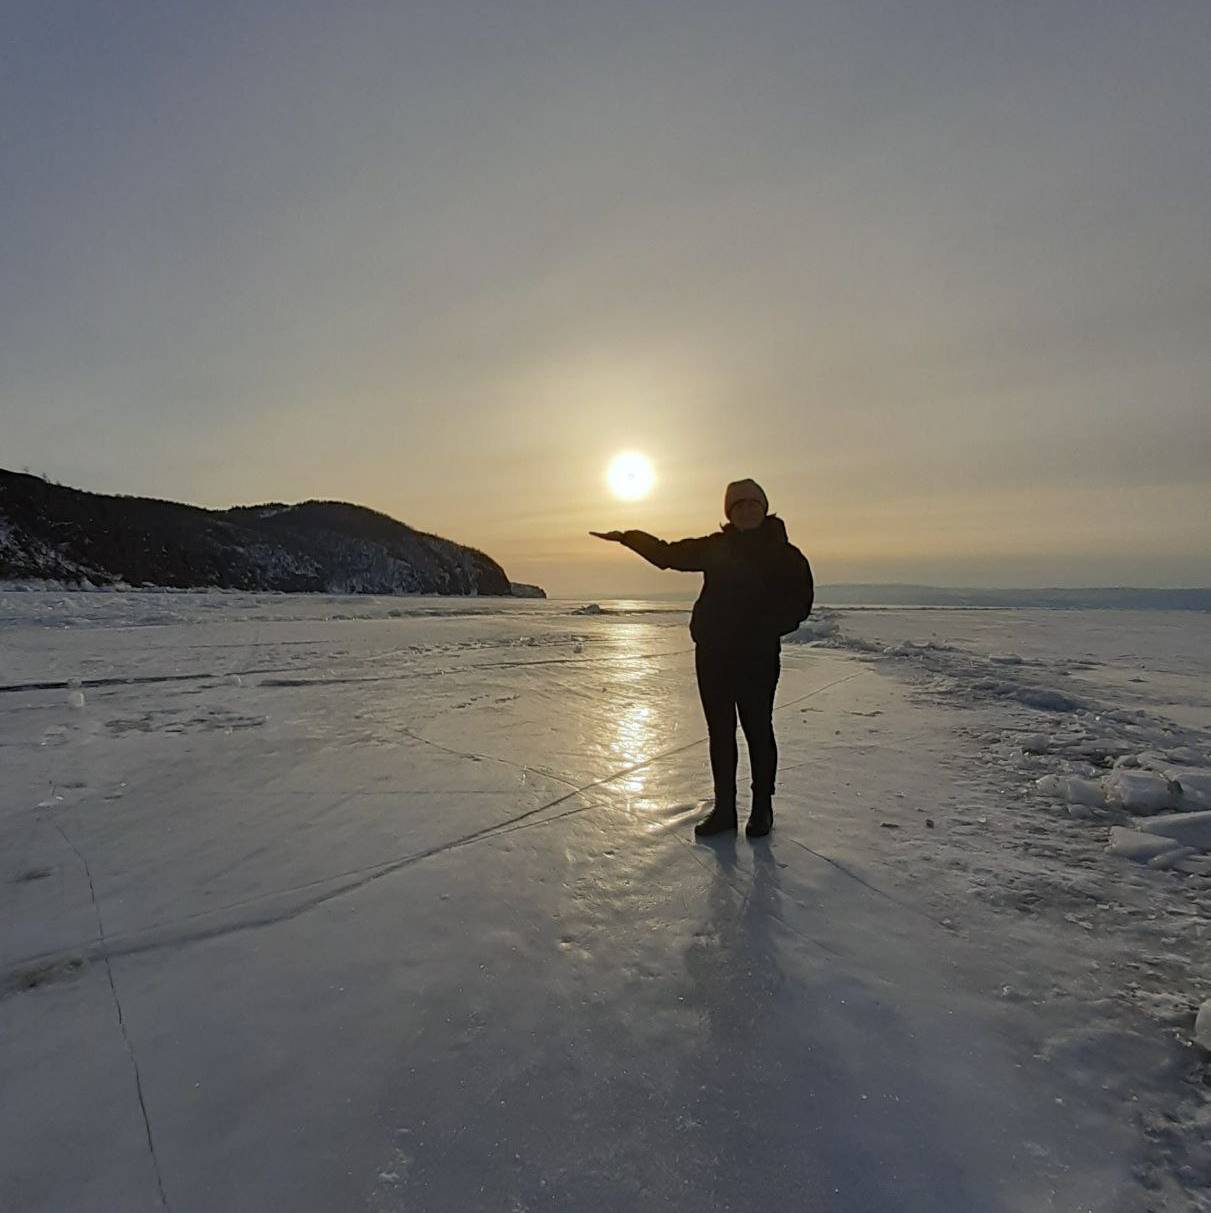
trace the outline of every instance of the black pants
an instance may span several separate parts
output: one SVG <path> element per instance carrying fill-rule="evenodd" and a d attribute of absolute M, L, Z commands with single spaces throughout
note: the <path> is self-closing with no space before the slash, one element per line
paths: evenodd
<path fill-rule="evenodd" d="M 736 802 L 736 773 L 738 757 L 736 738 L 737 714 L 748 745 L 754 798 L 774 795 L 777 753 L 772 720 L 773 701 L 780 672 L 780 655 L 777 649 L 748 653 L 730 650 L 716 650 L 699 646 L 696 650 L 697 682 L 708 729 L 710 758 L 717 806 L 734 806 Z"/>

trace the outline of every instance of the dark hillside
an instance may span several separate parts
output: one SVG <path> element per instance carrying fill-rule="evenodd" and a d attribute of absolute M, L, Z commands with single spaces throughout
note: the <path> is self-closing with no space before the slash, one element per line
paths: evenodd
<path fill-rule="evenodd" d="M 42 579 L 101 585 L 123 582 L 132 586 L 199 587 L 337 593 L 413 593 L 509 595 L 509 581 L 502 567 L 484 553 L 411 528 L 381 513 L 348 503 L 312 501 L 293 506 L 274 504 L 217 511 L 155 499 L 97 494 L 51 484 L 37 477 L 0 469 L 0 579 Z"/>

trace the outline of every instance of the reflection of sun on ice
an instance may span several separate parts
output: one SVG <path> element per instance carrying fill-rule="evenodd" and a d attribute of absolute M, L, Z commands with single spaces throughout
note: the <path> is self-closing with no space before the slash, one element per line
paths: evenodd
<path fill-rule="evenodd" d="M 612 753 L 629 766 L 646 761 L 650 756 L 654 745 L 653 714 L 652 708 L 645 704 L 633 703 L 626 706 L 615 719 L 615 735 L 610 747 Z M 618 786 L 629 792 L 640 793 L 645 789 L 644 771 L 636 771 L 623 776 L 618 782 Z"/>
<path fill-rule="evenodd" d="M 625 452 L 616 456 L 611 462 L 607 471 L 607 482 L 613 494 L 623 500 L 637 500 L 646 496 L 650 491 L 654 482 L 654 472 L 651 462 L 642 454 L 635 452 Z"/>

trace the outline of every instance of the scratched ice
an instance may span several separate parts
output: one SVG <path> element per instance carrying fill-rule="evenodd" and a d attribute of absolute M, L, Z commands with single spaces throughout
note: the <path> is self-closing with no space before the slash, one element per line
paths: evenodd
<path fill-rule="evenodd" d="M 986 745 L 956 739 L 956 709 L 939 700 L 963 678 L 955 657 L 909 682 L 889 666 L 920 668 L 914 656 L 880 656 L 890 641 L 915 641 L 912 618 L 897 638 L 786 646 L 777 720 L 783 772 L 772 840 L 695 845 L 690 826 L 710 788 L 683 609 L 631 603 L 580 616 L 571 604 L 218 595 L 0 595 L 0 850 L 0 1035 L 0 1206 L 23 1210 L 601 1210 L 1017 1211 L 1138 1208 L 1150 1147 L 1123 1101 L 1163 1101 L 1171 1042 L 1136 1025 L 1103 1062 L 1089 1020 L 1129 1030 L 1105 1008 L 1091 1018 L 1073 970 L 1100 941 L 1073 927 L 1076 943 L 971 895 L 970 874 L 933 861 L 946 800 L 995 815 L 1006 793 L 981 784 Z M 1058 728 L 1017 696 L 984 696 L 973 674 L 964 712 L 993 714 L 1002 727 Z M 1012 645 L 1009 623 L 985 646 L 996 655 Z M 1008 998 L 1033 979 L 1049 986 Z"/>

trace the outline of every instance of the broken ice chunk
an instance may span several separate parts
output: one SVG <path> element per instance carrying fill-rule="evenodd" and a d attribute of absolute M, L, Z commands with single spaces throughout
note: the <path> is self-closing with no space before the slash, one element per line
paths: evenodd
<path fill-rule="evenodd" d="M 1172 806 L 1180 794 L 1180 790 L 1161 775 L 1148 771 L 1135 771 L 1119 768 L 1106 779 L 1107 798 L 1133 814 L 1148 815 L 1160 812 Z"/>
<path fill-rule="evenodd" d="M 1110 842 L 1107 848 L 1108 853 L 1139 862 L 1146 862 L 1158 855 L 1181 848 L 1181 844 L 1173 839 L 1123 827 L 1110 827 Z"/>
<path fill-rule="evenodd" d="M 1205 851 L 1211 851 L 1211 811 L 1170 814 L 1159 816 L 1139 825 L 1139 831 L 1169 838 L 1182 845 L 1192 847 Z"/>
<path fill-rule="evenodd" d="M 1195 1020 L 1194 1035 L 1196 1041 L 1204 1048 L 1211 1051 L 1211 998 L 1202 1003 Z"/>
<path fill-rule="evenodd" d="M 1094 781 L 1074 776 L 1047 775 L 1037 780 L 1035 785 L 1040 794 L 1057 797 L 1071 804 L 1098 807 L 1104 806 L 1106 802 L 1105 792 L 1100 784 Z"/>
<path fill-rule="evenodd" d="M 1196 807 L 1211 809 L 1211 769 L 1170 767 L 1161 772 L 1172 784 L 1180 786 L 1182 804 L 1192 809 Z"/>
<path fill-rule="evenodd" d="M 1153 857 L 1147 861 L 1148 867 L 1159 870 L 1166 870 L 1172 867 L 1178 862 L 1188 859 L 1198 853 L 1194 847 L 1179 847 L 1176 849 L 1167 851 Z"/>

